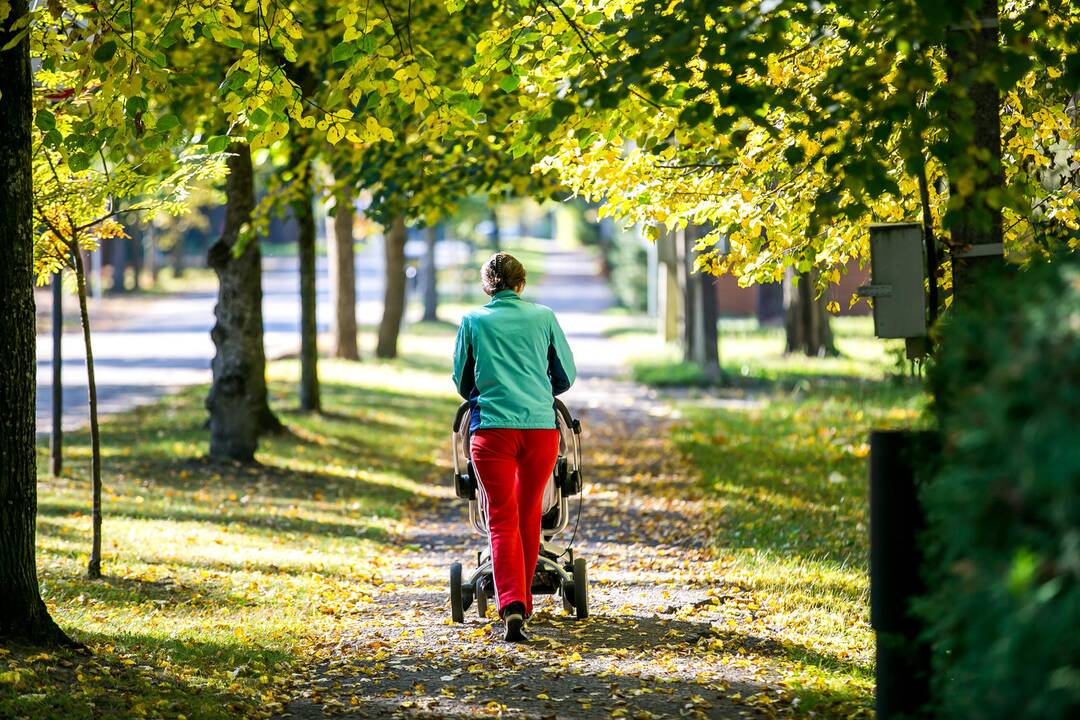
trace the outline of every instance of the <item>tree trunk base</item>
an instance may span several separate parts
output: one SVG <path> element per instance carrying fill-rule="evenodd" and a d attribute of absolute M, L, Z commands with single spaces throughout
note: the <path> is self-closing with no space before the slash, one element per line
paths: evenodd
<path fill-rule="evenodd" d="M 259 428 L 260 434 L 271 435 L 282 435 L 286 430 L 286 426 L 274 412 L 267 406 L 264 409 L 259 420 Z"/>
<path fill-rule="evenodd" d="M 18 643 L 24 643 L 33 647 L 54 647 L 72 649 L 87 649 L 85 645 L 67 635 L 51 617 L 42 601 L 37 616 L 33 622 L 17 626 L 10 626 L 4 623 L 0 623 L 0 638 Z"/>

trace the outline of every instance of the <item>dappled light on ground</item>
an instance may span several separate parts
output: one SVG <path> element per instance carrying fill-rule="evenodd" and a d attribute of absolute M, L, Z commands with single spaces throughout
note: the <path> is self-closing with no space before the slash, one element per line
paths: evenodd
<path fill-rule="evenodd" d="M 306 415 L 288 410 L 299 371 L 293 360 L 271 366 L 271 393 L 288 431 L 261 444 L 257 467 L 207 464 L 202 389 L 196 388 L 108 421 L 104 581 L 87 583 L 81 576 L 88 544 L 87 483 L 80 461 L 69 478 L 42 478 L 39 525 L 44 596 L 61 622 L 96 654 L 10 650 L 0 655 L 0 715 L 113 719 L 137 717 L 447 718 L 508 715 L 531 717 L 869 717 L 873 676 L 866 582 L 866 431 L 871 427 L 917 420 L 924 400 L 916 387 L 897 381 L 829 375 L 830 360 L 784 360 L 796 369 L 750 386 L 654 390 L 609 377 L 582 380 L 571 403 L 585 425 L 586 491 L 574 551 L 589 560 L 592 616 L 584 622 L 565 617 L 554 598 L 539 598 L 532 645 L 517 648 L 502 643 L 493 613 L 481 619 L 472 607 L 463 626 L 450 623 L 447 582 L 450 562 L 469 564 L 479 546 L 449 485 L 449 421 L 457 404 L 446 377 L 453 326 L 420 323 L 402 340 L 409 358 L 385 363 L 323 362 L 324 415 Z M 74 436 L 71 457 L 85 459 L 87 439 Z"/>

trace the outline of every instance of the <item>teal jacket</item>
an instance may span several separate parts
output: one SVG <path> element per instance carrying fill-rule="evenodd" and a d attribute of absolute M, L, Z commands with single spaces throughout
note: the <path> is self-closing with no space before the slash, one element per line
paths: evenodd
<path fill-rule="evenodd" d="M 551 429 L 556 427 L 553 398 L 570 388 L 577 375 L 572 353 L 552 309 L 523 300 L 513 290 L 504 290 L 495 294 L 487 305 L 466 314 L 458 330 L 454 361 L 453 378 L 459 394 L 471 404 L 471 428 Z"/>

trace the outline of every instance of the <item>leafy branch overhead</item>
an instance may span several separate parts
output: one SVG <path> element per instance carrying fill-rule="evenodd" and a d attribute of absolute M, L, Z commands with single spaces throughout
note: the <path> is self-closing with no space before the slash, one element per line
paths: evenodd
<path fill-rule="evenodd" d="M 850 0 L 825 4 L 778 0 L 769 3 L 636 0 L 605 2 L 511 3 L 512 11 L 479 37 L 476 62 L 466 70 L 472 82 L 511 87 L 528 100 L 514 116 L 514 154 L 539 158 L 538 168 L 554 171 L 574 191 L 604 204 L 603 212 L 627 222 L 712 225 L 716 230 L 702 241 L 702 268 L 712 272 L 731 271 L 746 282 L 777 280 L 786 268 L 835 267 L 867 256 L 866 223 L 920 218 L 920 179 L 925 176 L 933 223 L 944 238 L 961 215 L 987 224 L 980 207 L 1003 208 L 1007 251 L 1023 256 L 1064 240 L 1076 248 L 1080 132 L 1075 113 L 1080 61 L 1071 49 L 1080 45 L 1080 10 L 1068 5 L 1004 3 L 1000 23 L 1000 41 L 976 67 L 963 70 L 951 56 L 980 30 L 979 2 L 940 3 L 927 0 L 887 3 Z M 973 145 L 971 130 L 953 115 L 971 105 L 960 71 L 992 78 L 1002 95 L 1001 116 L 1003 185 L 986 184 L 997 163 Z"/>

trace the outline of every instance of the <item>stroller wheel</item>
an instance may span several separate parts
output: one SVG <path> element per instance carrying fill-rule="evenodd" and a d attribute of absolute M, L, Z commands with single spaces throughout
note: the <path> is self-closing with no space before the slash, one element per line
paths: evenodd
<path fill-rule="evenodd" d="M 588 617 L 588 583 L 586 562 L 584 558 L 578 558 L 574 559 L 573 570 L 574 592 L 574 603 L 577 619 L 583 619 Z"/>
<path fill-rule="evenodd" d="M 562 603 L 564 612 L 569 613 L 573 612 L 574 608 L 574 587 L 572 582 L 563 582 L 561 586 L 561 591 Z"/>
<path fill-rule="evenodd" d="M 452 618 L 453 622 L 464 623 L 464 614 L 462 584 L 462 565 L 459 563 L 453 563 L 450 568 L 450 594 Z"/>
<path fill-rule="evenodd" d="M 478 614 L 481 619 L 486 618 L 487 612 L 487 595 L 485 589 L 479 586 L 476 591 L 475 598 Z"/>

